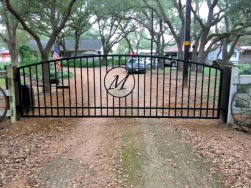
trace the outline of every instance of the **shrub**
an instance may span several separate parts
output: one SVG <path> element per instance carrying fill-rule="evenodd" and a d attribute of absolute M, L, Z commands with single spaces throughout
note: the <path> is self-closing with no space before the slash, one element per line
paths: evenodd
<path fill-rule="evenodd" d="M 77 67 L 81 67 L 81 63 L 80 59 L 75 59 L 75 61 L 72 59 L 68 60 L 70 61 L 65 60 L 62 62 L 62 66 L 65 67 L 75 67 L 73 66 Z M 99 67 L 100 65 L 99 60 L 94 60 L 94 64 L 93 66 L 93 61 L 88 61 L 88 67 L 90 67 L 90 68 L 94 66 L 95 67 Z M 82 59 L 82 67 L 87 67 L 87 61 L 84 59 Z"/>
<path fill-rule="evenodd" d="M 12 64 L 9 62 L 0 62 L 0 70 L 4 70 L 4 67 L 7 65 Z"/>
<path fill-rule="evenodd" d="M 60 71 L 56 71 L 56 73 L 55 75 L 55 71 L 52 70 L 50 73 L 50 78 L 52 79 L 56 77 L 57 76 L 58 79 L 62 78 L 68 78 L 68 71 L 64 70 L 63 71 L 63 77 L 62 76 L 62 72 Z M 72 72 L 69 72 L 69 78 L 72 78 L 74 75 Z"/>
<path fill-rule="evenodd" d="M 70 59 L 69 61 L 65 60 L 62 61 L 62 66 L 65 67 L 75 67 L 73 66 L 77 67 L 81 67 L 81 61 L 82 63 L 82 67 L 85 68 L 87 67 L 87 58 L 82 58 L 81 60 L 79 59 Z M 95 67 L 100 67 L 100 65 L 102 66 L 106 66 L 106 63 L 107 65 L 111 64 L 111 59 L 107 59 L 107 63 L 101 58 L 102 59 L 96 59 L 94 60 L 94 64 L 93 66 L 93 62 L 92 58 L 91 61 L 89 58 L 88 63 L 88 67 L 91 68 L 94 66 Z M 119 63 L 118 59 L 115 63 L 119 64 Z"/>
<path fill-rule="evenodd" d="M 55 72 L 55 68 L 54 64 L 51 64 L 50 67 L 50 76 L 52 79 L 56 77 L 57 75 L 57 78 L 62 78 L 62 71 L 61 70 L 59 71 L 56 70 Z M 68 71 L 67 70 L 63 70 L 63 78 L 68 78 Z M 72 72 L 69 72 L 69 78 L 72 78 L 74 75 Z"/>
<path fill-rule="evenodd" d="M 121 65 L 125 65 L 126 63 L 125 58 L 124 57 L 120 58 L 120 62 L 119 59 L 115 58 L 112 59 L 112 58 L 107 59 L 108 63 L 108 64 L 119 65 L 120 64 Z"/>
<path fill-rule="evenodd" d="M 32 55 L 32 51 L 30 47 L 28 45 L 24 44 L 22 45 L 20 45 L 18 49 L 21 59 L 21 63 L 20 61 L 19 66 L 23 66 L 33 64 L 37 62 L 39 62 L 42 60 L 38 57 L 33 58 Z"/>
<path fill-rule="evenodd" d="M 240 75 L 251 75 L 251 69 L 244 69 L 241 73 L 240 71 Z"/>

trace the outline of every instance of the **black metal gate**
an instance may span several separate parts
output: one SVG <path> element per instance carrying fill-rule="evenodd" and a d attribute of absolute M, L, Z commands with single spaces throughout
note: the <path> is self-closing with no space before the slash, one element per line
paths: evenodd
<path fill-rule="evenodd" d="M 112 55 L 104 56 L 91 56 L 77 57 L 39 63 L 25 66 L 18 68 L 19 88 L 22 116 L 25 117 L 148 117 L 189 118 L 219 118 L 220 108 L 222 81 L 223 70 L 218 67 L 175 59 L 154 56 L 126 55 Z M 188 82 L 186 88 L 183 79 L 183 75 L 181 70 L 184 62 L 188 64 Z M 61 63 L 61 69 L 56 68 L 58 63 Z"/>

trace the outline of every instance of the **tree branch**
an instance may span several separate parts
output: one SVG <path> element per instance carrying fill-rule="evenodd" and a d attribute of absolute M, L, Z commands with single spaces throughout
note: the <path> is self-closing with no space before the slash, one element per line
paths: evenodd
<path fill-rule="evenodd" d="M 171 22 L 167 17 L 165 14 L 163 9 L 161 5 L 159 0 L 156 0 L 157 3 L 161 13 L 164 20 L 168 26 L 170 28 L 171 32 L 176 40 L 177 42 L 179 39 L 179 38 L 177 34 L 176 35 L 176 31 L 175 31 L 173 26 Z"/>
<path fill-rule="evenodd" d="M 10 4 L 9 0 L 5 0 L 7 8 L 19 21 L 22 24 L 23 28 L 31 34 L 37 42 L 37 43 L 38 46 L 41 52 L 43 49 L 40 39 L 40 38 L 36 33 L 36 32 L 29 27 L 27 25 L 24 20 L 21 16 L 21 15 L 16 12 L 12 7 Z"/>

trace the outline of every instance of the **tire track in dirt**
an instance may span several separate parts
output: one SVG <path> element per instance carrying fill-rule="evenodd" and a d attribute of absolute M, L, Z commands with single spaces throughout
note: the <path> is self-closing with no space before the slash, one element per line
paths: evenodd
<path fill-rule="evenodd" d="M 114 176 L 113 171 L 108 169 L 114 169 L 116 159 L 118 154 L 118 150 L 120 142 L 120 127 L 116 119 L 80 119 L 69 135 L 63 142 L 58 144 L 60 149 L 55 158 L 51 160 L 48 164 L 44 166 L 37 176 L 42 187 L 93 187 L 106 187 L 113 183 Z"/>
<path fill-rule="evenodd" d="M 136 187 L 158 188 L 177 187 L 183 188 L 184 187 L 214 187 L 216 188 L 225 186 L 217 181 L 220 179 L 210 173 L 211 164 L 204 159 L 197 157 L 195 152 L 182 140 L 181 134 L 170 129 L 169 126 L 162 121 L 157 119 L 133 119 L 129 121 L 131 126 L 128 126 L 122 136 L 122 150 L 120 167 L 121 174 L 117 175 L 123 180 L 122 187 L 127 187 L 131 186 Z"/>

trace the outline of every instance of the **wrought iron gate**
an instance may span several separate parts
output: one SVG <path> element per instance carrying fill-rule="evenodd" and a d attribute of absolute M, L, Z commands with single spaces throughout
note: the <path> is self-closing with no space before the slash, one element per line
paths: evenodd
<path fill-rule="evenodd" d="M 18 68 L 19 90 L 21 105 L 22 117 L 132 117 L 199 118 L 219 118 L 220 108 L 222 81 L 222 70 L 218 67 L 175 59 L 152 56 L 128 55 L 112 55 L 104 56 L 91 56 L 77 57 L 39 63 L 25 66 Z M 186 88 L 185 86 L 181 70 L 184 62 L 188 64 L 188 82 Z M 61 63 L 61 70 L 56 69 L 57 63 Z"/>

